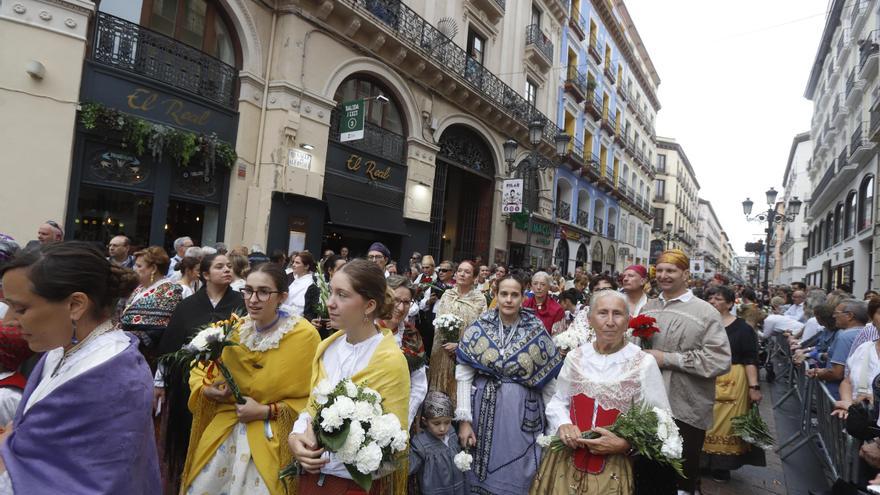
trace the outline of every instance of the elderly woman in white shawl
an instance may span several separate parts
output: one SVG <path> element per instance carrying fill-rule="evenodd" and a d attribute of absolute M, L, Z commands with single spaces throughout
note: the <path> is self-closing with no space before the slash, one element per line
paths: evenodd
<path fill-rule="evenodd" d="M 557 380 L 555 393 L 546 406 L 546 414 L 549 425 L 548 431 L 556 434 L 571 450 L 546 452 L 531 489 L 532 494 L 632 493 L 634 480 L 630 443 L 605 429 L 614 423 L 618 416 L 627 412 L 633 403 L 643 402 L 669 411 L 670 407 L 659 368 L 654 358 L 627 340 L 625 336 L 630 317 L 626 296 L 616 291 L 597 291 L 591 299 L 589 321 L 595 335 L 594 340 L 571 351 L 567 355 Z M 592 429 L 599 433 L 600 437 L 593 440 L 582 439 L 579 433 Z"/>

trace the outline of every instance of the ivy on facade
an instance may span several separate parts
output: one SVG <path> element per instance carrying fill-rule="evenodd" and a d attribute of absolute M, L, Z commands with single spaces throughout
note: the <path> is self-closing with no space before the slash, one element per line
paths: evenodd
<path fill-rule="evenodd" d="M 168 156 L 182 168 L 192 165 L 203 165 L 207 171 L 212 171 L 218 165 L 231 170 L 237 159 L 236 151 L 229 144 L 218 139 L 216 134 L 198 134 L 166 125 L 151 122 L 133 115 L 96 103 L 81 104 L 80 121 L 87 130 L 115 131 L 121 134 L 121 144 L 123 148 L 129 148 L 139 155 L 143 155 L 148 151 L 155 160 L 161 161 L 163 156 Z"/>

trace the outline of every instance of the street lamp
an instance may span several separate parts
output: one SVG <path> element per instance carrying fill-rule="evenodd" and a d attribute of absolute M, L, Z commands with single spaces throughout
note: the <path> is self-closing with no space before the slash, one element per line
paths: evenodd
<path fill-rule="evenodd" d="M 663 231 L 656 232 L 660 234 L 660 239 L 665 241 L 665 249 L 667 250 L 671 248 L 671 242 L 674 240 L 682 240 L 685 234 L 685 230 L 683 227 L 679 227 L 677 231 L 673 230 L 674 226 L 672 222 L 670 221 L 665 224 Z"/>
<path fill-rule="evenodd" d="M 548 160 L 539 161 L 538 145 L 542 142 L 545 126 L 550 122 L 536 118 L 529 123 L 529 140 L 532 146 L 528 159 L 520 161 L 514 170 L 513 165 L 518 147 L 517 141 L 510 138 L 503 143 L 504 158 L 511 173 L 527 180 L 529 173 L 557 167 L 558 163 Z M 559 130 L 554 138 L 555 149 L 557 157 L 561 159 L 565 156 L 571 136 Z M 529 263 L 531 264 L 530 250 L 532 229 L 532 208 L 537 205 L 530 205 L 528 217 L 527 239 L 526 243 L 529 250 Z"/>
<path fill-rule="evenodd" d="M 747 221 L 766 223 L 765 234 L 766 239 L 764 243 L 767 247 L 764 251 L 764 291 L 768 291 L 769 287 L 769 256 L 771 245 L 771 235 L 775 224 L 780 223 L 789 223 L 794 221 L 798 214 L 803 203 L 795 196 L 789 200 L 784 213 L 776 213 L 775 206 L 778 192 L 772 187 L 765 192 L 768 208 L 766 212 L 759 213 L 752 217 L 751 214 L 754 203 L 748 198 L 742 202 L 743 212 Z"/>

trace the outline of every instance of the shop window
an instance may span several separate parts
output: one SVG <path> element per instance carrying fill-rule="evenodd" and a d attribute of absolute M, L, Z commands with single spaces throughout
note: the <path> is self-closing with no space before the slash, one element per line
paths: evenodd
<path fill-rule="evenodd" d="M 874 175 L 869 175 L 863 179 L 859 189 L 858 222 L 858 230 L 860 231 L 872 226 L 874 205 L 873 203 L 874 191 Z"/>
<path fill-rule="evenodd" d="M 144 26 L 178 40 L 215 57 L 230 65 L 237 66 L 234 34 L 217 0 L 144 0 L 141 22 Z"/>
<path fill-rule="evenodd" d="M 80 188 L 78 206 L 73 223 L 73 239 L 98 242 L 105 246 L 114 235 L 127 235 L 131 240 L 132 246 L 141 247 L 149 245 L 153 199 L 152 195 L 97 187 L 89 185 L 84 185 Z"/>

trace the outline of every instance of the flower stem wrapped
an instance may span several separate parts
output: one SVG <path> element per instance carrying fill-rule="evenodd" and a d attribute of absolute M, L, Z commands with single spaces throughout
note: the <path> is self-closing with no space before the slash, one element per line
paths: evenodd
<path fill-rule="evenodd" d="M 774 439 L 765 421 L 761 418 L 757 404 L 753 404 L 746 414 L 732 418 L 731 422 L 733 434 L 738 436 L 745 442 L 765 450 L 773 448 Z"/>

